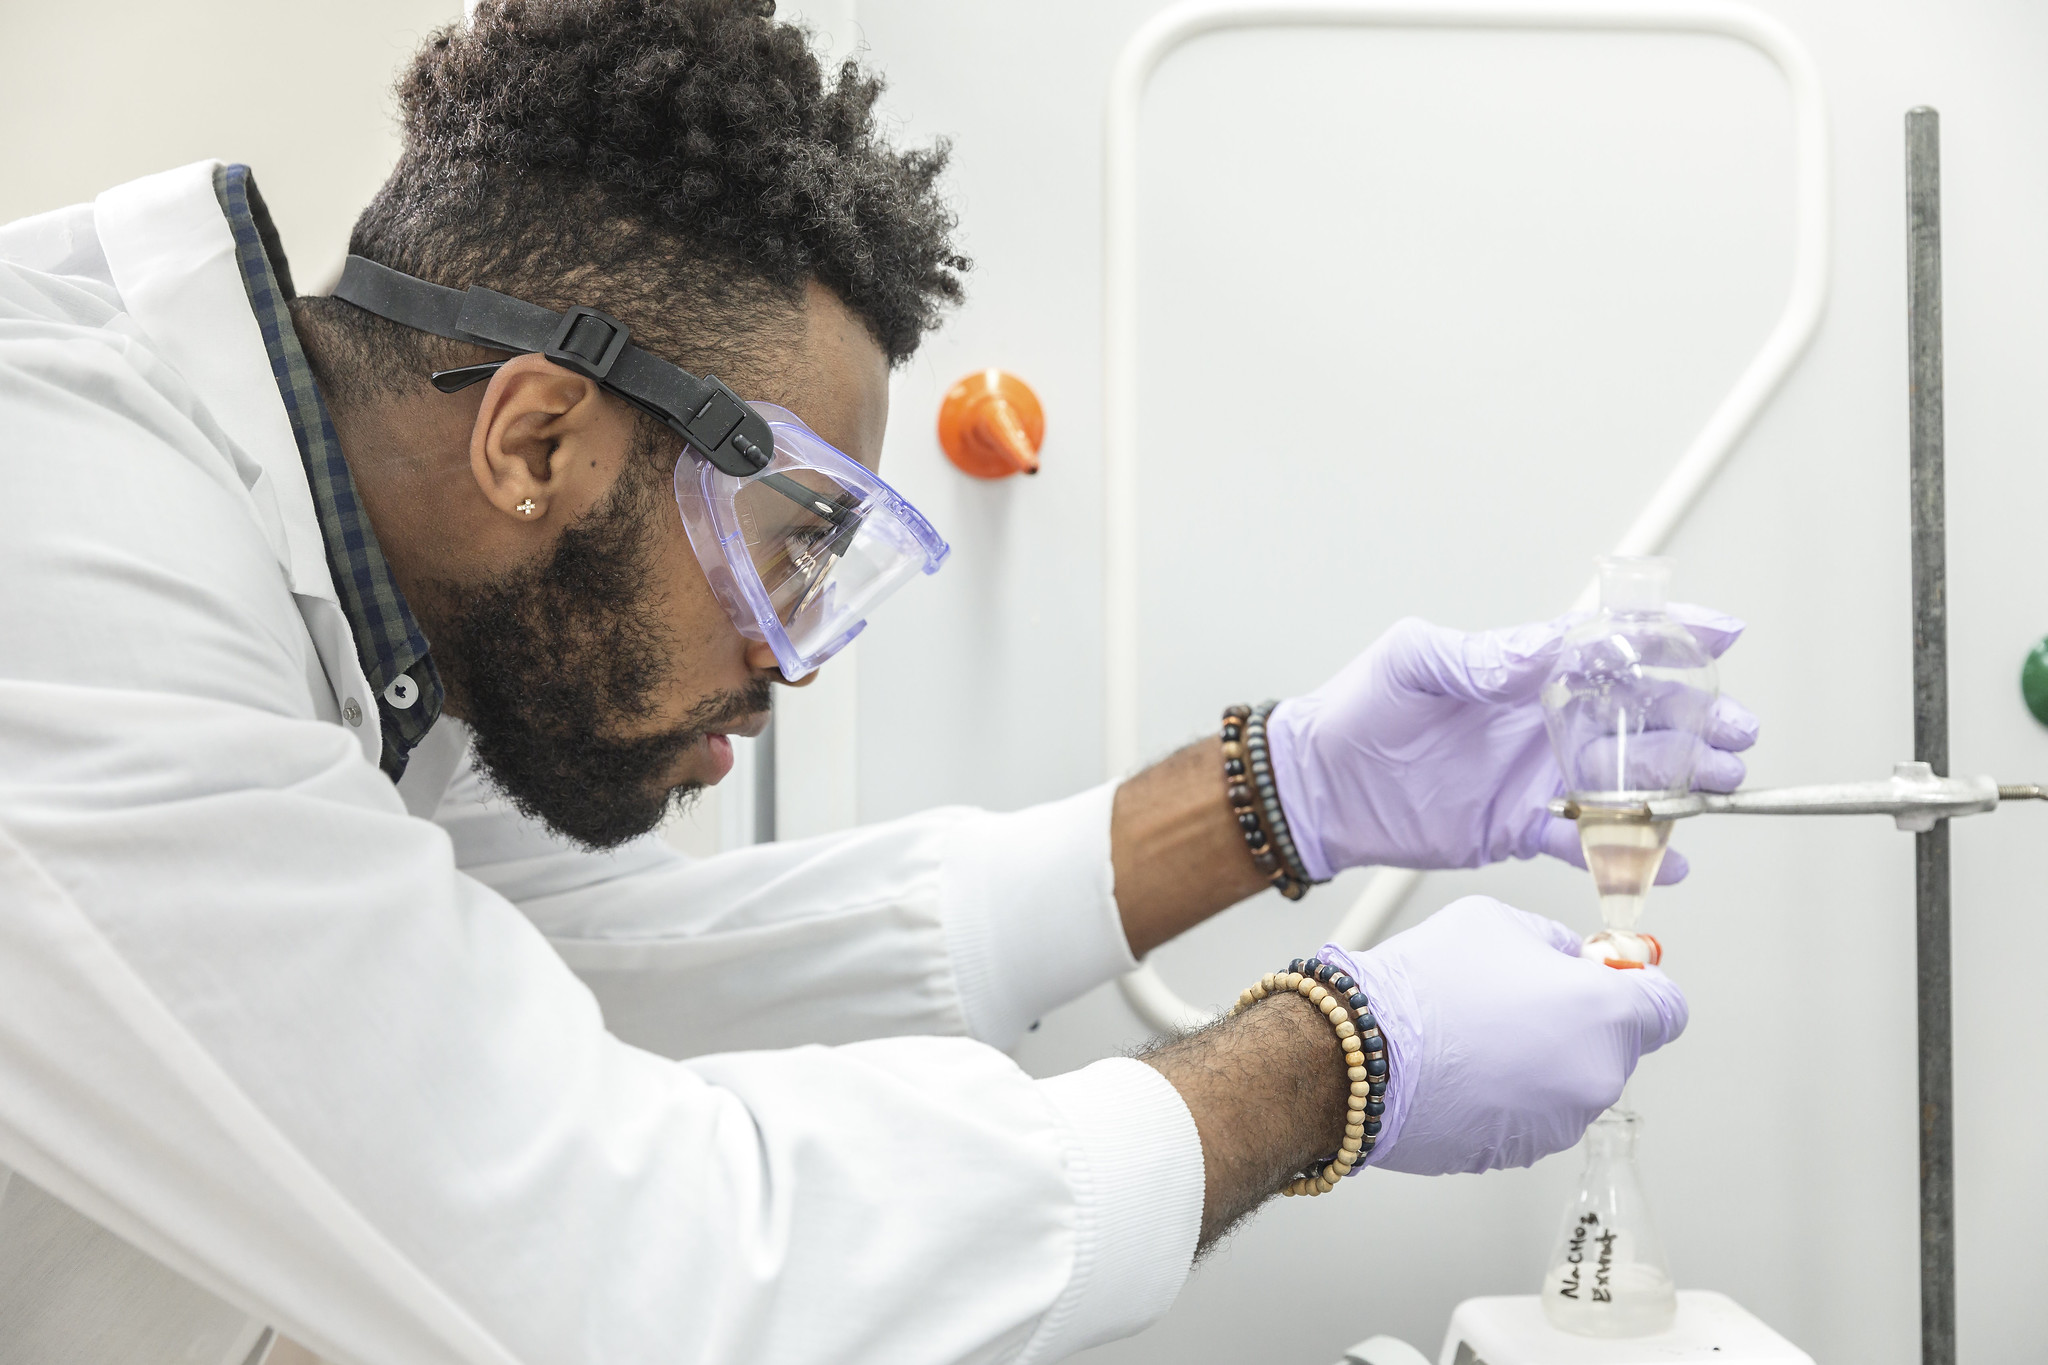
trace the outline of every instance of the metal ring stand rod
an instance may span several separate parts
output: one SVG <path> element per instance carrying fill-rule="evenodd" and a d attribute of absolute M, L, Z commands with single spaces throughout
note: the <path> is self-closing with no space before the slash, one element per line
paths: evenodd
<path fill-rule="evenodd" d="M 1910 411 L 1911 568 L 1915 758 L 1943 779 L 1949 775 L 1949 711 L 1947 691 L 1943 357 L 1938 113 L 1924 106 L 1907 112 L 1905 121 Z M 1953 1365 L 1956 1360 L 1950 914 L 1950 820 L 1941 820 L 1915 835 L 1920 1156 L 1920 1256 L 1923 1365 Z"/>

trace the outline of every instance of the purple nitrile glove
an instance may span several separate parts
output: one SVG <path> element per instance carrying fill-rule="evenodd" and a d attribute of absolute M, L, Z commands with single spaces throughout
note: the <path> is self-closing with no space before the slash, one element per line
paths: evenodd
<path fill-rule="evenodd" d="M 1330 944 L 1318 956 L 1360 981 L 1385 1042 L 1390 1074 L 1380 1134 L 1365 1164 L 1416 1174 L 1444 1174 L 1523 1166 L 1575 1144 L 1593 1119 L 1616 1102 L 1640 1057 L 1676 1039 L 1686 1027 L 1689 1009 L 1679 987 L 1655 966 L 1620 971 L 1579 957 L 1580 936 L 1567 926 L 1484 897 L 1467 897 L 1354 959 Z"/>
<path fill-rule="evenodd" d="M 1551 622 L 1470 634 L 1411 618 L 1400 622 L 1315 693 L 1283 701 L 1268 718 L 1267 734 L 1275 782 L 1298 851 L 1311 876 L 1320 881 L 1349 866 L 1374 865 L 1426 868 L 1472 867 L 1545 853 L 1584 867 L 1575 825 L 1548 814 L 1547 803 L 1563 793 L 1562 777 L 1551 752 L 1538 695 L 1577 616 Z M 1754 743 L 1758 722 L 1745 708 L 1723 696 L 1716 705 L 1693 781 L 1698 789 L 1725 793 L 1741 785 L 1746 766 L 1734 755 Z M 1705 609 L 1672 603 L 1667 610 L 1717 657 L 1741 635 L 1743 622 Z M 1657 881 L 1668 884 L 1686 875 L 1686 861 L 1674 851 L 1665 856 Z"/>

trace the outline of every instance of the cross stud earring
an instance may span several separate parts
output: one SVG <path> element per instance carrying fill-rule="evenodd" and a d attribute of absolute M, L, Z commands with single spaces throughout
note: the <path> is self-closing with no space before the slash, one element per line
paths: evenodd
<path fill-rule="evenodd" d="M 516 506 L 516 510 L 525 515 L 531 515 L 536 509 L 536 505 L 532 499 L 528 498 Z"/>

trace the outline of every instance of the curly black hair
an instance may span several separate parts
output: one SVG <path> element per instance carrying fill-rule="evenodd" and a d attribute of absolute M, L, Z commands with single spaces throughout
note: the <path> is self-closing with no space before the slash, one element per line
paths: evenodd
<path fill-rule="evenodd" d="M 875 126 L 882 80 L 848 60 L 829 84 L 800 27 L 775 21 L 773 0 L 484 0 L 469 21 L 433 33 L 397 82 L 405 146 L 396 168 L 354 227 L 350 251 L 454 288 L 480 284 L 558 309 L 581 303 L 617 315 L 646 347 L 686 367 L 734 375 L 771 358 L 773 338 L 801 307 L 807 280 L 825 285 L 861 319 L 894 364 L 904 361 L 962 292 L 960 275 L 970 267 L 949 240 L 956 221 L 937 189 L 948 146 L 896 150 Z M 336 301 L 305 300 L 318 321 L 348 332 L 354 381 L 386 390 L 411 386 L 462 349 L 384 322 Z"/>

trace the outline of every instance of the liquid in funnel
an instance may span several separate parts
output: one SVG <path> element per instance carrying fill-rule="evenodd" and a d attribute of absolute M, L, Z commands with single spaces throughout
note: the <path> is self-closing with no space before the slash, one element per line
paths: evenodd
<path fill-rule="evenodd" d="M 1629 813 L 1582 807 L 1578 822 L 1581 846 L 1598 892 L 1603 924 L 1608 930 L 1632 930 L 1640 919 L 1646 894 L 1654 882 L 1670 840 L 1671 821 L 1650 821 Z"/>

